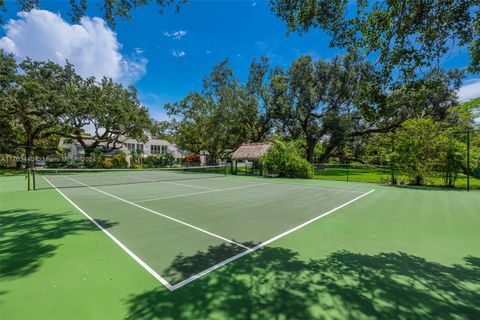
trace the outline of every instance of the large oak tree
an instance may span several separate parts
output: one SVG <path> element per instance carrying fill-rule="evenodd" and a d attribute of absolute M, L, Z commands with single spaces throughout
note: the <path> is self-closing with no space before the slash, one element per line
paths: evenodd
<path fill-rule="evenodd" d="M 437 67 L 443 58 L 456 48 L 466 48 L 470 55 L 470 72 L 480 71 L 480 2 L 476 0 L 358 0 L 354 1 L 340 0 L 316 0 L 312 1 L 294 0 L 271 0 L 271 8 L 286 24 L 290 31 L 302 33 L 314 28 L 322 29 L 331 37 L 330 45 L 334 47 L 345 48 L 351 52 L 356 52 L 375 59 L 383 73 L 384 79 L 400 78 L 404 81 L 414 80 L 418 75 L 433 67 Z"/>
<path fill-rule="evenodd" d="M 240 85 L 229 66 L 227 61 L 224 61 L 214 67 L 213 71 L 203 80 L 203 92 L 193 92 L 187 95 L 182 101 L 164 106 L 168 114 L 174 118 L 169 127 L 172 139 L 179 146 L 196 153 L 206 151 L 212 162 L 226 158 L 228 154 L 240 145 L 245 139 L 245 132 L 237 113 L 242 102 L 239 95 Z"/>

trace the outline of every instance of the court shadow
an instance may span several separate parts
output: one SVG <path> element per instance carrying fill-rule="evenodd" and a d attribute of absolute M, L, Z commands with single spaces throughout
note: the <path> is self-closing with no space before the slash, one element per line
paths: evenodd
<path fill-rule="evenodd" d="M 232 257 L 246 250 L 234 244 L 222 243 L 221 245 L 213 246 L 209 246 L 206 251 L 199 251 L 195 254 L 191 256 L 185 256 L 182 254 L 177 255 L 175 259 L 169 267 L 165 271 L 164 276 L 168 279 L 171 284 L 175 284 L 194 275 L 207 269 L 208 268 L 213 266 L 222 261 Z M 257 244 L 253 242 L 244 242 L 243 245 L 251 248 L 255 247 Z"/>
<path fill-rule="evenodd" d="M 73 235 L 83 231 L 98 231 L 99 229 L 91 222 L 85 219 L 72 219 L 72 214 L 68 212 L 53 214 L 47 214 L 35 209 L 14 209 L 10 210 L 5 210 L 0 212 L 1 239 L 0 254 L 0 278 L 4 279 L 9 278 L 22 277 L 38 270 L 43 260 L 53 256 L 59 245 L 52 240 L 59 239 L 69 235 Z M 96 221 L 105 227 L 111 227 L 116 223 L 105 221 Z"/>
<path fill-rule="evenodd" d="M 383 253 L 376 255 L 359 254 L 346 251 L 335 252 L 322 259 L 303 261 L 295 251 L 281 248 L 264 248 L 253 254 L 246 256 L 208 275 L 172 292 L 162 287 L 130 297 L 126 302 L 129 307 L 128 319 L 323 319 L 361 319 L 365 318 L 380 319 L 480 319 L 480 257 L 466 256 L 462 264 L 444 265 L 404 253 Z M 184 257 L 173 263 L 172 268 L 178 268 L 180 273 L 197 262 L 198 257 Z M 205 253 L 201 253 L 201 259 L 205 259 Z"/>

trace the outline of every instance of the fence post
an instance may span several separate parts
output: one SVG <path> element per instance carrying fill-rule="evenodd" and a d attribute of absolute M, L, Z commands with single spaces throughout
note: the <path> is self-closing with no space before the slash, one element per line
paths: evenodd
<path fill-rule="evenodd" d="M 395 171 L 395 165 L 392 157 L 390 160 L 391 184 L 393 185 L 396 185 Z M 392 156 L 395 151 L 395 133 L 392 134 L 391 143 L 392 146 L 391 149 Z"/>
<path fill-rule="evenodd" d="M 30 191 L 31 191 L 31 173 L 29 168 L 26 169 L 27 179 L 27 190 Z"/>
<path fill-rule="evenodd" d="M 347 182 L 349 182 L 349 164 L 347 164 Z"/>
<path fill-rule="evenodd" d="M 467 191 L 470 191 L 470 131 L 467 131 Z"/>

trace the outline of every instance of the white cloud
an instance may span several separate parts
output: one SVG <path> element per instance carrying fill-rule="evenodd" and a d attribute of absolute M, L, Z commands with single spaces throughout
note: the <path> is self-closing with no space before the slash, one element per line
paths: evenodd
<path fill-rule="evenodd" d="M 131 84 L 145 74 L 148 60 L 142 57 L 125 58 L 120 52 L 121 47 L 114 32 L 106 26 L 105 22 L 100 18 L 91 18 L 85 17 L 81 19 L 80 24 L 68 24 L 61 16 L 45 10 L 34 9 L 30 12 L 19 12 L 17 20 L 10 20 L 4 25 L 5 35 L 0 41 L 0 48 L 16 55 L 18 59 L 30 58 L 43 61 L 50 60 L 59 64 L 64 64 L 66 59 L 75 66 L 77 72 L 84 77 L 94 76 L 98 79 L 105 76 L 126 84 Z M 141 49 L 136 47 L 135 52 L 140 55 Z"/>
<path fill-rule="evenodd" d="M 179 51 L 176 50 L 172 51 L 172 56 L 179 58 L 181 58 L 185 56 L 186 54 L 186 52 L 184 51 Z"/>
<path fill-rule="evenodd" d="M 466 101 L 470 100 L 474 98 L 480 97 L 480 79 L 473 79 L 461 87 L 459 91 L 459 97 L 460 101 Z"/>
<path fill-rule="evenodd" d="M 209 49 L 208 48 L 205 52 L 208 54 L 212 54 L 212 51 Z"/>
<path fill-rule="evenodd" d="M 146 51 L 144 49 L 137 47 L 135 47 L 134 50 L 136 54 L 142 54 Z"/>
<path fill-rule="evenodd" d="M 163 32 L 163 35 L 167 37 L 172 39 L 179 40 L 187 34 L 187 32 L 183 30 L 179 30 L 177 31 L 173 31 L 169 32 L 167 31 Z"/>
<path fill-rule="evenodd" d="M 156 109 L 150 108 L 150 114 L 152 118 L 158 121 L 167 121 L 171 119 L 171 118 L 164 109 Z"/>
<path fill-rule="evenodd" d="M 252 5 L 252 7 L 255 7 L 257 4 L 257 2 L 253 2 Z"/>

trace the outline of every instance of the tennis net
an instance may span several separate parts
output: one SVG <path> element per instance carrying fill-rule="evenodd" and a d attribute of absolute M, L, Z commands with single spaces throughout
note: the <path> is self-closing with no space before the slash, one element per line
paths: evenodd
<path fill-rule="evenodd" d="M 226 166 L 203 166 L 199 167 L 186 167 L 164 168 L 142 169 L 42 169 L 32 169 L 33 179 L 33 189 L 36 190 L 52 188 L 74 188 L 96 186 L 118 185 L 143 183 L 164 182 L 180 180 L 202 179 L 209 178 L 218 178 L 226 175 Z"/>

